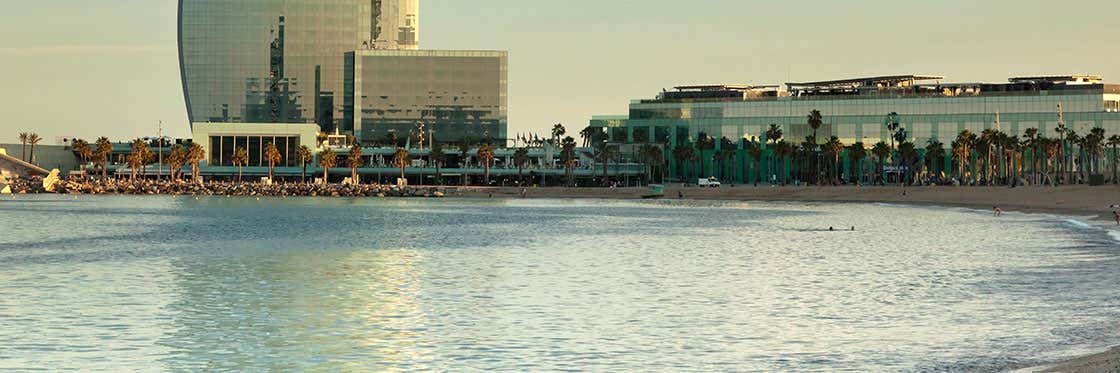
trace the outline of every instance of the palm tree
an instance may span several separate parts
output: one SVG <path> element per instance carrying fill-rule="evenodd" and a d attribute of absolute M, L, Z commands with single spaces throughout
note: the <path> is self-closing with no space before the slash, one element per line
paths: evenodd
<path fill-rule="evenodd" d="M 1064 145 L 1062 149 L 1068 149 L 1064 157 L 1063 163 L 1066 163 L 1064 175 L 1067 179 L 1067 183 L 1069 182 L 1068 178 L 1073 177 L 1075 172 L 1073 169 L 1075 165 L 1078 166 L 1077 174 L 1080 174 L 1080 165 L 1077 164 L 1077 160 L 1080 156 L 1080 149 L 1074 154 L 1074 147 L 1082 141 L 1078 133 L 1071 129 L 1067 129 L 1066 134 L 1066 138 L 1065 140 L 1068 145 Z"/>
<path fill-rule="evenodd" d="M 494 150 L 489 143 L 483 143 L 479 148 L 476 154 L 480 161 L 482 161 L 484 166 L 484 182 L 488 187 L 490 184 L 490 170 L 491 164 L 494 158 Z"/>
<path fill-rule="evenodd" d="M 302 167 L 301 178 L 301 183 L 306 183 L 306 176 L 307 164 L 313 160 L 313 155 L 312 151 L 307 145 L 301 145 L 297 148 L 296 153 L 297 158 L 300 162 Z"/>
<path fill-rule="evenodd" d="M 565 172 L 567 177 L 567 184 L 569 188 L 573 185 L 573 170 L 578 164 L 578 158 L 576 154 L 576 146 L 575 139 L 570 136 L 566 136 L 561 143 L 561 151 L 560 156 L 565 168 Z"/>
<path fill-rule="evenodd" d="M 657 170 L 659 170 L 663 163 L 664 154 L 660 146 L 649 144 L 643 144 L 639 150 L 639 154 L 642 160 L 647 166 L 647 183 L 652 183 L 654 179 L 654 175 Z"/>
<path fill-rule="evenodd" d="M 899 143 L 898 151 L 900 160 L 899 160 L 898 164 L 906 166 L 905 178 L 912 182 L 913 178 L 910 176 L 913 174 L 919 159 L 917 149 L 913 142 L 905 141 Z M 906 180 L 903 180 L 902 173 L 900 173 L 900 184 L 905 185 Z"/>
<path fill-rule="evenodd" d="M 351 183 L 356 184 L 360 184 L 359 175 L 358 177 L 357 169 L 363 165 L 362 157 L 363 153 L 361 145 L 355 142 L 350 148 L 347 159 L 347 165 L 351 170 Z"/>
<path fill-rule="evenodd" d="M 971 153 L 977 139 L 976 135 L 967 129 L 960 132 L 957 137 L 952 143 L 952 157 L 957 161 L 958 169 L 958 177 L 961 185 L 966 185 L 965 179 L 965 166 L 971 163 Z"/>
<path fill-rule="evenodd" d="M 793 153 L 794 150 L 791 144 L 784 140 L 779 140 L 773 147 L 778 163 L 778 172 L 780 176 L 782 186 L 786 186 L 785 158 Z"/>
<path fill-rule="evenodd" d="M 880 141 L 872 146 L 871 152 L 875 157 L 877 162 L 876 173 L 878 174 L 877 178 L 881 182 L 885 184 L 887 180 L 886 176 L 884 174 L 884 167 L 886 159 L 889 157 L 892 150 L 884 141 Z"/>
<path fill-rule="evenodd" d="M 927 142 L 925 157 L 929 168 L 929 173 L 940 176 L 944 168 L 942 164 L 945 156 L 944 144 L 935 138 L 930 138 Z"/>
<path fill-rule="evenodd" d="M 274 143 L 270 142 L 265 145 L 264 152 L 264 157 L 268 164 L 269 174 L 269 179 L 270 183 L 273 180 L 275 167 L 281 162 L 283 162 L 283 156 Z"/>
<path fill-rule="evenodd" d="M 191 142 L 187 151 L 187 160 L 191 167 L 192 173 L 192 179 L 201 183 L 200 167 L 199 166 L 201 161 L 206 158 L 204 150 L 200 144 Z"/>
<path fill-rule="evenodd" d="M 524 185 L 524 181 L 522 173 L 523 168 L 528 164 L 530 160 L 528 148 L 522 147 L 516 150 L 514 154 L 512 159 L 514 164 L 518 169 L 518 180 L 519 184 Z M 557 138 L 555 143 L 559 145 L 561 140 Z M 556 134 L 555 127 L 554 129 L 554 135 Z M 561 130 L 563 129 L 561 125 Z"/>
<path fill-rule="evenodd" d="M 329 184 L 329 170 L 337 164 L 337 155 L 329 146 L 320 153 L 319 161 L 319 165 L 323 170 L 323 184 Z"/>
<path fill-rule="evenodd" d="M 95 141 L 96 148 L 94 152 L 94 158 L 101 166 L 103 179 L 107 178 L 107 164 L 112 151 L 112 144 L 107 137 L 100 137 Z"/>
<path fill-rule="evenodd" d="M 830 155 L 833 157 L 833 161 L 829 171 L 831 172 L 832 180 L 833 184 L 838 184 L 839 170 L 838 168 L 839 158 L 845 147 L 845 145 L 841 142 L 837 136 L 831 136 L 829 140 L 825 143 L 823 147 L 826 155 Z"/>
<path fill-rule="evenodd" d="M 1112 147 L 1112 164 L 1113 176 L 1112 180 L 1114 184 L 1120 183 L 1120 179 L 1117 178 L 1117 174 L 1118 158 L 1120 158 L 1120 154 L 1118 154 L 1118 147 L 1120 147 L 1120 135 L 1113 135 L 1108 138 L 1107 145 Z"/>
<path fill-rule="evenodd" d="M 1038 150 L 1039 128 L 1027 128 L 1024 132 L 1024 139 L 1021 145 L 1024 148 L 1030 150 L 1031 165 L 1031 183 L 1034 184 L 1038 182 L 1037 165 L 1038 167 Z"/>
<path fill-rule="evenodd" d="M 1090 168 L 1091 166 L 1090 174 L 1097 175 L 1102 174 L 1100 168 L 1100 155 L 1105 154 L 1105 142 L 1106 140 L 1104 128 L 1096 127 L 1090 130 L 1090 134 L 1085 137 L 1084 142 L 1085 146 L 1084 147 L 1088 155 L 1091 159 Z"/>
<path fill-rule="evenodd" d="M 249 156 L 246 148 L 242 147 L 236 147 L 234 151 L 232 156 L 231 161 L 234 166 L 238 167 L 238 182 L 243 182 L 243 167 L 248 165 L 249 161 Z"/>
<path fill-rule="evenodd" d="M 700 169 L 701 173 L 700 177 L 703 178 L 709 176 L 703 161 L 704 157 L 704 151 L 707 150 L 715 149 L 715 139 L 711 136 L 704 132 L 699 132 L 696 143 L 696 147 L 699 153 L 700 160 Z"/>
<path fill-rule="evenodd" d="M 603 131 L 598 127 L 588 126 L 581 130 L 579 134 L 582 139 L 582 147 L 589 147 L 591 142 L 595 135 L 595 133 L 600 133 Z"/>
<path fill-rule="evenodd" d="M 1046 177 L 1051 185 L 1056 187 L 1058 183 L 1058 176 L 1050 176 L 1051 170 L 1055 172 L 1059 172 L 1061 166 L 1053 166 L 1053 160 L 1057 157 L 1059 157 L 1062 152 L 1062 143 L 1060 140 L 1049 138 L 1041 138 L 1040 141 L 1041 142 L 1040 146 L 1042 149 L 1046 158 Z"/>
<path fill-rule="evenodd" d="M 93 151 L 88 142 L 84 140 L 80 139 L 76 139 L 72 141 L 71 146 L 72 151 L 78 156 L 82 163 L 81 169 L 84 173 L 86 164 L 91 159 L 93 155 Z"/>
<path fill-rule="evenodd" d="M 562 124 L 558 123 L 552 127 L 551 132 L 551 142 L 554 146 L 558 146 L 562 139 L 562 137 L 567 133 L 565 128 Z"/>
<path fill-rule="evenodd" d="M 757 186 L 758 185 L 758 181 L 761 176 L 761 160 L 763 156 L 763 151 L 760 143 L 752 141 L 748 149 L 748 153 L 754 161 L 754 185 Z M 744 181 L 746 181 L 746 175 L 744 175 Z"/>
<path fill-rule="evenodd" d="M 36 163 L 34 155 L 35 151 L 35 146 L 39 144 L 43 140 L 38 134 L 34 133 L 30 133 L 27 139 L 27 143 L 31 145 L 29 156 L 27 162 L 30 163 Z"/>
<path fill-rule="evenodd" d="M 811 110 L 807 118 L 807 123 L 813 131 L 811 140 L 807 141 L 813 145 L 812 147 L 805 147 L 805 149 L 816 153 L 818 148 L 816 145 L 819 143 L 818 138 L 818 130 L 823 123 L 821 112 L 815 109 Z M 821 166 L 817 160 L 815 154 L 809 161 L 814 165 L 810 167 L 814 168 L 814 177 L 823 172 L 820 170 Z"/>
<path fill-rule="evenodd" d="M 27 156 L 26 147 L 28 140 L 30 137 L 30 133 L 26 132 L 20 132 L 18 135 L 21 142 L 21 160 L 27 161 Z"/>
<path fill-rule="evenodd" d="M 144 156 L 147 145 L 145 141 L 141 139 L 135 139 L 131 145 L 131 151 L 127 158 L 127 162 L 130 168 L 131 178 L 134 181 L 136 177 L 138 169 L 143 166 Z"/>
<path fill-rule="evenodd" d="M 181 171 L 186 159 L 186 153 L 182 146 L 178 145 L 172 146 L 172 148 L 170 153 L 166 159 L 169 169 L 169 176 L 173 183 L 178 183 L 179 179 L 178 176 Z"/>
<path fill-rule="evenodd" d="M 594 147 L 593 148 L 595 154 L 595 158 L 602 164 L 603 175 L 602 176 L 605 182 L 608 176 L 608 164 L 615 154 L 609 143 L 605 141 L 599 141 L 593 142 Z"/>
<path fill-rule="evenodd" d="M 694 149 L 691 145 L 680 145 L 673 149 L 673 156 L 677 164 L 678 178 L 683 181 L 687 179 L 684 173 L 686 161 L 694 157 Z"/>
<path fill-rule="evenodd" d="M 436 170 L 436 176 L 438 184 L 442 185 L 441 165 L 445 158 L 444 145 L 440 143 L 436 143 L 432 145 L 430 150 L 429 159 L 435 166 Z"/>
<path fill-rule="evenodd" d="M 862 177 L 862 159 L 867 157 L 867 150 L 863 142 L 856 142 L 847 147 L 848 152 L 847 155 L 851 162 L 850 169 L 851 167 L 851 175 L 854 176 L 857 184 L 861 183 Z"/>
<path fill-rule="evenodd" d="M 998 136 L 998 130 L 988 128 L 982 131 L 977 142 L 979 149 L 983 151 L 985 155 L 984 162 L 985 166 L 984 173 L 987 185 L 992 185 L 993 174 L 994 170 L 991 158 L 994 152 Z"/>
<path fill-rule="evenodd" d="M 400 169 L 400 180 L 406 180 L 406 168 L 411 165 L 411 156 L 408 150 L 404 148 L 398 148 L 394 154 L 394 159 L 393 163 Z"/>

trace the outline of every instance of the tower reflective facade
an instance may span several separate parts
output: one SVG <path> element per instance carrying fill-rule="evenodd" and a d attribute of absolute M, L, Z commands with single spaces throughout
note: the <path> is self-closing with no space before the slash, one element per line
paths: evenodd
<path fill-rule="evenodd" d="M 345 53 L 370 47 L 373 0 L 179 0 L 179 45 L 181 74 L 190 122 L 285 123 L 317 123 L 325 132 L 335 129 L 341 120 Z"/>
<path fill-rule="evenodd" d="M 375 49 L 394 49 L 415 50 L 419 49 L 419 0 L 370 0 L 371 16 L 371 35 L 369 39 L 373 41 Z"/>

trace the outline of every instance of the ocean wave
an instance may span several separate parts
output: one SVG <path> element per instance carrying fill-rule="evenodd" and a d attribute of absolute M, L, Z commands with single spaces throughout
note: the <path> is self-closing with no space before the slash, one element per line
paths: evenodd
<path fill-rule="evenodd" d="M 1120 231 L 1109 231 L 1108 233 L 1109 237 L 1116 241 L 1120 242 Z"/>
<path fill-rule="evenodd" d="M 1063 219 L 1062 221 L 1070 225 L 1083 229 L 1091 229 L 1094 227 L 1093 226 L 1087 223 L 1078 220 L 1072 219 Z"/>

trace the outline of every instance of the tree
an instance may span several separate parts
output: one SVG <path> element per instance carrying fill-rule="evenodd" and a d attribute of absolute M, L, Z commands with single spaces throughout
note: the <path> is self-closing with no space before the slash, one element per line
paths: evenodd
<path fill-rule="evenodd" d="M 484 166 L 484 181 L 487 186 L 491 185 L 490 184 L 490 170 L 491 164 L 494 158 L 494 150 L 489 143 L 483 143 L 478 149 L 476 154 L 480 161 L 482 161 Z"/>
<path fill-rule="evenodd" d="M 875 156 L 877 163 L 876 171 L 878 175 L 877 178 L 882 183 L 886 184 L 887 179 L 884 173 L 884 167 L 886 159 L 889 157 L 892 149 L 884 141 L 880 141 L 872 146 L 871 153 Z"/>
<path fill-rule="evenodd" d="M 319 161 L 319 165 L 323 170 L 323 184 L 329 184 L 329 172 L 330 168 L 335 167 L 337 163 L 337 154 L 330 148 L 328 147 L 320 153 Z"/>
<path fill-rule="evenodd" d="M 130 169 L 131 180 L 135 181 L 138 169 L 143 166 L 145 151 L 147 147 L 147 143 L 141 139 L 135 139 L 131 145 L 131 151 L 126 159 Z"/>
<path fill-rule="evenodd" d="M 442 186 L 441 165 L 444 160 L 445 156 L 444 145 L 440 143 L 436 143 L 432 145 L 429 156 L 429 161 L 435 165 L 437 178 L 437 182 Z"/>
<path fill-rule="evenodd" d="M 1107 145 L 1112 147 L 1112 165 L 1113 175 L 1112 180 L 1114 184 L 1120 183 L 1120 179 L 1117 178 L 1118 175 L 1117 170 L 1118 162 L 1118 158 L 1120 158 L 1120 154 L 1118 154 L 1118 147 L 1120 147 L 1120 135 L 1116 135 L 1114 134 L 1108 138 Z"/>
<path fill-rule="evenodd" d="M 700 132 L 697 137 L 696 146 L 699 153 L 700 163 L 701 178 L 709 176 L 703 161 L 704 157 L 704 151 L 715 149 L 715 139 L 711 136 L 704 132 Z"/>
<path fill-rule="evenodd" d="M 20 132 L 18 135 L 21 142 L 21 160 L 27 161 L 27 155 L 26 146 L 30 137 L 30 133 L 26 132 Z"/>
<path fill-rule="evenodd" d="M 813 131 L 811 139 L 807 139 L 806 143 L 811 146 L 803 145 L 804 150 L 811 151 L 816 154 L 818 148 L 816 145 L 820 143 L 818 139 L 818 129 L 822 126 L 823 122 L 822 116 L 820 110 L 811 110 L 807 118 L 807 124 Z M 815 178 L 823 172 L 820 169 L 821 165 L 817 161 L 817 157 L 813 156 L 809 163 L 813 164 L 812 168 L 814 171 L 813 177 Z"/>
<path fill-rule="evenodd" d="M 994 129 L 986 129 L 982 131 L 976 144 L 979 148 L 978 150 L 983 151 L 985 156 L 984 161 L 985 166 L 984 171 L 984 176 L 987 185 L 992 185 L 992 181 L 994 169 L 992 162 L 992 157 L 997 140 L 998 135 L 998 131 Z"/>
<path fill-rule="evenodd" d="M 581 130 L 579 134 L 583 140 L 582 147 L 589 147 L 596 133 L 602 133 L 602 129 L 599 127 L 588 126 Z"/>
<path fill-rule="evenodd" d="M 242 147 L 236 147 L 234 151 L 232 156 L 231 161 L 234 166 L 238 167 L 238 182 L 243 182 L 243 167 L 248 165 L 249 161 L 249 156 L 246 148 Z"/>
<path fill-rule="evenodd" d="M 578 164 L 578 158 L 576 154 L 576 146 L 575 139 L 570 136 L 566 136 L 561 143 L 561 148 L 560 157 L 565 168 L 565 172 L 567 179 L 567 184 L 569 188 L 573 185 L 573 170 Z"/>
<path fill-rule="evenodd" d="M 1027 128 L 1024 132 L 1024 140 L 1022 144 L 1022 147 L 1030 150 L 1031 166 L 1031 171 L 1032 175 L 1031 180 L 1032 184 L 1038 182 L 1037 168 L 1038 166 L 1038 157 L 1039 153 L 1038 150 L 1039 128 Z"/>
<path fill-rule="evenodd" d="M 27 142 L 30 146 L 30 152 L 28 156 L 27 163 L 36 163 L 34 155 L 35 151 L 35 147 L 43 140 L 37 133 L 30 133 L 27 138 Z"/>
<path fill-rule="evenodd" d="M 187 162 L 190 164 L 192 172 L 192 180 L 199 182 L 201 182 L 200 169 L 199 165 L 202 160 L 205 159 L 205 154 L 204 150 L 200 144 L 192 142 L 189 146 L 187 152 Z"/>
<path fill-rule="evenodd" d="M 639 154 L 642 160 L 647 166 L 647 183 L 652 183 L 654 179 L 654 173 L 664 164 L 664 153 L 661 147 L 653 144 L 643 144 L 639 149 Z"/>
<path fill-rule="evenodd" d="M 863 158 L 866 158 L 867 154 L 867 150 L 863 142 L 855 142 L 847 148 L 848 152 L 847 155 L 850 160 L 851 176 L 854 176 L 857 184 L 861 182 L 862 170 L 861 163 Z"/>
<path fill-rule="evenodd" d="M 296 153 L 297 159 L 300 161 L 302 169 L 301 176 L 301 183 L 306 183 L 306 176 L 307 164 L 313 161 L 313 155 L 311 149 L 305 145 L 301 145 L 297 148 Z"/>
<path fill-rule="evenodd" d="M 268 177 L 271 182 L 274 178 L 274 172 L 276 167 L 279 163 L 283 162 L 283 155 L 273 143 L 269 142 L 270 143 L 266 143 L 264 150 L 264 158 L 268 165 L 269 176 Z"/>
<path fill-rule="evenodd" d="M 944 144 L 935 138 L 931 138 L 927 141 L 927 145 L 925 148 L 926 152 L 925 154 L 926 162 L 929 166 L 930 174 L 935 174 L 940 175 L 944 168 L 942 165 L 945 154 Z"/>
<path fill-rule="evenodd" d="M 1100 127 L 1094 127 L 1090 132 L 1083 140 L 1085 150 L 1091 161 L 1089 165 L 1090 169 L 1089 172 L 1093 175 L 1098 175 L 1102 174 L 1100 168 L 1100 155 L 1105 154 L 1105 143 L 1106 139 L 1104 129 Z"/>
<path fill-rule="evenodd" d="M 408 150 L 403 148 L 398 148 L 394 154 L 394 165 L 400 169 L 400 180 L 406 180 L 406 169 L 411 163 L 411 158 L 410 154 Z"/>
<path fill-rule="evenodd" d="M 678 178 L 682 180 L 686 180 L 686 175 L 684 173 L 684 166 L 686 161 L 694 157 L 694 148 L 690 145 L 686 144 L 684 145 L 680 145 L 673 149 L 673 156 L 677 165 Z"/>
<path fill-rule="evenodd" d="M 767 142 L 776 143 L 783 138 L 783 132 L 779 124 L 770 124 L 770 125 L 765 134 Z"/>
<path fill-rule="evenodd" d="M 763 156 L 763 150 L 760 143 L 752 141 L 748 149 L 748 153 L 754 161 L 754 184 L 756 187 L 761 176 L 760 170 L 761 168 L 761 160 Z M 744 182 L 746 182 L 746 175 L 744 175 Z"/>
<path fill-rule="evenodd" d="M 1052 162 L 1057 157 L 1061 154 L 1061 141 L 1049 138 L 1040 138 L 1040 147 L 1042 150 L 1046 159 L 1045 170 L 1046 177 L 1049 183 L 1054 186 L 1057 186 L 1057 177 L 1051 176 L 1051 170 L 1056 170 Z"/>
<path fill-rule="evenodd" d="M 551 142 L 554 146 L 558 146 L 562 139 L 562 137 L 567 133 L 565 128 L 562 124 L 558 123 L 552 127 L 551 132 Z"/>
<path fill-rule="evenodd" d="M 952 155 L 958 166 L 958 178 L 961 185 L 969 184 L 965 180 L 965 169 L 967 165 L 971 163 L 971 153 L 977 138 L 972 132 L 966 129 L 960 132 L 957 137 L 952 143 Z"/>
<path fill-rule="evenodd" d="M 912 183 L 913 177 L 912 176 L 915 171 L 919 158 L 917 149 L 914 143 L 907 141 L 903 141 L 898 144 L 899 161 L 897 164 L 904 167 L 898 171 L 900 171 L 900 178 L 899 183 L 905 185 L 908 181 Z M 906 172 L 901 172 L 903 168 Z"/>
<path fill-rule="evenodd" d="M 83 172 L 87 163 L 93 156 L 93 150 L 88 142 L 84 140 L 80 139 L 76 139 L 72 141 L 71 146 L 72 150 L 82 162 L 81 168 Z"/>
<path fill-rule="evenodd" d="M 833 184 L 839 184 L 839 158 L 845 147 L 845 145 L 841 142 L 837 136 L 831 136 L 829 140 L 825 143 L 823 147 L 826 155 L 830 155 L 833 159 L 832 165 L 830 168 L 832 179 Z"/>
<path fill-rule="evenodd" d="M 514 165 L 518 168 L 518 178 L 519 184 L 523 185 L 524 181 L 522 175 L 522 171 L 525 166 L 527 166 L 530 160 L 528 148 L 522 147 L 516 150 L 513 156 L 513 161 Z M 556 143 L 556 145 L 560 143 L 559 138 Z"/>
<path fill-rule="evenodd" d="M 107 164 L 112 151 L 112 144 L 107 137 L 99 137 L 95 143 L 96 147 L 94 153 L 94 158 L 101 166 L 103 179 L 107 179 Z"/>
<path fill-rule="evenodd" d="M 181 145 L 176 145 L 172 147 L 170 154 L 166 157 L 166 162 L 169 168 L 169 176 L 173 183 L 178 183 L 179 179 L 177 176 L 181 173 L 182 168 L 186 160 L 186 152 Z"/>
<path fill-rule="evenodd" d="M 794 150 L 791 144 L 784 140 L 779 140 L 773 147 L 778 163 L 778 172 L 780 176 L 781 185 L 786 186 L 786 174 L 785 170 L 786 164 L 785 158 L 792 154 Z"/>
<path fill-rule="evenodd" d="M 362 155 L 363 156 L 362 146 L 355 142 L 350 148 L 347 159 L 347 165 L 351 170 L 351 182 L 354 184 L 360 184 L 360 180 L 358 174 L 357 169 L 363 165 Z"/>

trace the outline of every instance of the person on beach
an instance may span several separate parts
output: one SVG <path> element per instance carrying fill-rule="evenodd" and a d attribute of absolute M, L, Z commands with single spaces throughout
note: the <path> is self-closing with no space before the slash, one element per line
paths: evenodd
<path fill-rule="evenodd" d="M 998 217 L 1002 216 L 1002 212 L 1004 212 L 998 206 L 994 206 L 993 209 L 995 216 Z"/>
<path fill-rule="evenodd" d="M 1114 216 L 1114 219 L 1119 227 L 1120 225 L 1120 212 L 1116 211 L 1113 212 Z"/>
<path fill-rule="evenodd" d="M 683 199 L 683 191 L 678 191 L 678 199 Z"/>

